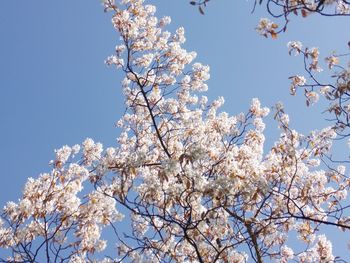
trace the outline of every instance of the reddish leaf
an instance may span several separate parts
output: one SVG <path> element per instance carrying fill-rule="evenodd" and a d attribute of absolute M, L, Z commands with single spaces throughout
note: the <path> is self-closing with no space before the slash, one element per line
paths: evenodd
<path fill-rule="evenodd" d="M 275 31 L 272 31 L 270 32 L 272 39 L 277 39 L 277 33 Z"/>
<path fill-rule="evenodd" d="M 307 17 L 308 13 L 306 10 L 302 9 L 301 11 L 302 15 L 302 17 L 305 17 L 303 18 Z"/>

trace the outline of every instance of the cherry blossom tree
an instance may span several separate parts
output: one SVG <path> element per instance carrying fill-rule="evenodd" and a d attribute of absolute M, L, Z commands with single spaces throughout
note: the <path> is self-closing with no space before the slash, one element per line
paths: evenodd
<path fill-rule="evenodd" d="M 185 42 L 184 28 L 179 28 L 172 34 L 165 29 L 171 21 L 170 17 L 155 17 L 156 7 L 139 0 L 123 0 L 119 3 L 107 0 L 103 2 L 105 10 L 113 14 L 112 24 L 122 39 L 105 63 L 125 74 L 122 86 L 127 111 L 117 123 L 122 130 L 117 146 L 105 148 L 88 137 L 81 145 L 65 146 L 55 151 L 56 158 L 51 161 L 52 170 L 35 179 L 29 178 L 24 188 L 22 198 L 17 202 L 8 202 L 2 211 L 0 223 L 1 262 L 238 262 L 294 261 L 305 262 L 337 262 L 342 260 L 333 254 L 331 242 L 319 231 L 321 226 L 329 226 L 338 231 L 350 229 L 349 206 L 347 196 L 350 180 L 345 173 L 345 165 L 322 167 L 323 158 L 330 153 L 333 141 L 337 136 L 339 124 L 303 136 L 289 126 L 289 118 L 280 103 L 274 108 L 274 117 L 280 128 L 280 137 L 270 149 L 264 151 L 264 119 L 269 113 L 269 109 L 261 106 L 258 99 L 253 99 L 247 111 L 234 116 L 220 110 L 224 102 L 222 96 L 210 103 L 204 94 L 208 88 L 206 82 L 210 76 L 208 66 L 195 61 L 196 53 L 185 50 L 182 46 Z M 304 56 L 305 68 L 315 83 L 308 85 L 304 76 L 292 76 L 292 94 L 300 87 L 305 89 L 308 103 L 315 102 L 316 89 L 330 100 L 335 99 L 341 109 L 337 120 L 347 120 L 347 109 L 343 102 L 347 95 L 348 76 L 345 72 L 337 74 L 335 85 L 324 85 L 313 78 L 313 70 L 317 70 L 317 50 L 302 48 L 300 42 L 290 42 L 290 50 Z M 339 54 L 327 59 L 331 68 L 338 63 Z M 289 241 L 290 233 L 296 233 L 299 244 Z"/>

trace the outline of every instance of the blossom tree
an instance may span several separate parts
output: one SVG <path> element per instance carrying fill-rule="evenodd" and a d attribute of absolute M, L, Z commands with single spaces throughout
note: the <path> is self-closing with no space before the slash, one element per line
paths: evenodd
<path fill-rule="evenodd" d="M 330 152 L 333 140 L 337 135 L 337 129 L 329 127 L 305 136 L 292 129 L 289 124 L 289 118 L 280 104 L 276 105 L 274 116 L 281 130 L 279 138 L 269 150 L 264 151 L 264 119 L 269 113 L 269 109 L 261 106 L 258 99 L 253 99 L 246 112 L 233 116 L 219 110 L 224 102 L 222 96 L 210 103 L 203 93 L 208 89 L 209 67 L 195 61 L 196 53 L 187 51 L 181 46 L 185 43 L 184 29 L 179 27 L 173 35 L 165 29 L 171 17 L 156 18 L 156 7 L 139 0 L 124 0 L 119 3 L 108 0 L 104 2 L 105 10 L 113 13 L 112 24 L 121 37 L 114 54 L 106 59 L 106 63 L 124 73 L 122 85 L 127 111 L 118 122 L 121 131 L 117 146 L 106 148 L 88 138 L 81 145 L 65 146 L 55 151 L 56 157 L 51 163 L 52 171 L 40 175 L 37 179 L 29 178 L 24 188 L 22 199 L 17 202 L 8 202 L 2 211 L 0 225 L 0 253 L 2 262 L 219 262 L 263 262 L 268 261 L 285 262 L 292 260 L 303 262 L 335 262 L 341 260 L 332 253 L 332 244 L 325 235 L 319 233 L 320 227 L 327 226 L 346 231 L 350 229 L 349 208 L 346 201 L 350 180 L 345 174 L 344 166 L 322 168 L 321 159 Z M 306 85 L 303 76 L 293 76 L 293 87 Z M 306 57 L 309 51 L 303 51 L 296 41 L 289 46 Z M 297 234 L 299 244 L 289 238 L 292 232 Z"/>

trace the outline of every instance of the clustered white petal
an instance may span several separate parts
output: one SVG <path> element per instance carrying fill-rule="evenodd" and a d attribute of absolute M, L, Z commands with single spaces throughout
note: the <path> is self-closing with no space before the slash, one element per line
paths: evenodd
<path fill-rule="evenodd" d="M 164 29 L 171 20 L 168 16 L 160 19 L 154 16 L 156 9 L 153 5 L 145 5 L 143 0 L 124 0 L 118 3 L 110 0 L 103 0 L 105 10 L 113 11 L 112 22 L 123 43 L 115 48 L 115 54 L 107 58 L 106 63 L 120 68 L 125 74 L 122 85 L 127 111 L 117 123 L 121 130 L 116 146 L 103 150 L 102 144 L 88 138 L 81 145 L 65 146 L 55 151 L 56 155 L 51 172 L 40 175 L 37 179 L 29 178 L 20 201 L 7 203 L 3 210 L 3 218 L 0 222 L 0 248 L 17 248 L 11 260 L 15 262 L 33 262 L 32 253 L 26 253 L 30 243 L 44 250 L 43 239 L 50 248 L 45 253 L 63 253 L 59 260 L 75 263 L 91 261 L 96 256 L 102 262 L 128 261 L 133 262 L 157 262 L 161 261 L 188 262 L 246 262 L 251 259 L 246 252 L 248 248 L 258 258 L 267 257 L 278 262 L 297 260 L 301 262 L 333 262 L 332 244 L 323 235 L 317 235 L 318 224 L 339 213 L 340 201 L 346 198 L 350 181 L 345 175 L 345 168 L 340 166 L 330 171 L 319 170 L 320 158 L 329 152 L 336 134 L 332 126 L 305 136 L 289 128 L 289 118 L 279 103 L 275 117 L 282 132 L 271 148 L 266 150 L 264 133 L 265 126 L 264 119 L 269 113 L 269 109 L 262 106 L 257 98 L 253 99 L 247 112 L 232 116 L 220 109 L 224 103 L 224 98 L 220 97 L 210 103 L 202 93 L 208 89 L 206 82 L 210 77 L 209 66 L 194 61 L 197 53 L 186 51 L 181 45 L 186 41 L 183 27 L 179 27 L 173 35 Z M 275 34 L 276 24 L 262 18 L 257 29 L 262 35 Z M 306 248 L 302 252 L 290 248 L 287 236 L 293 230 Z M 306 84 L 305 77 L 297 75 L 291 78 L 293 90 Z M 118 249 L 114 256 L 101 259 L 99 255 L 109 245 Z M 309 49 L 313 70 L 317 69 L 318 49 Z M 303 52 L 301 42 L 289 42 L 289 50 L 298 53 Z M 319 96 L 310 90 L 306 95 L 310 103 L 316 102 Z M 113 241 L 101 238 L 105 229 L 115 234 Z M 343 227 L 350 224 L 346 217 L 339 220 Z M 121 228 L 118 221 L 124 221 Z"/>

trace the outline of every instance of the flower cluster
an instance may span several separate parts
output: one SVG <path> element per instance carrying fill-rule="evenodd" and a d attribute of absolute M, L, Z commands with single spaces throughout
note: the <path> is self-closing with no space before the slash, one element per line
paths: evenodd
<path fill-rule="evenodd" d="M 349 56 L 349 53 L 338 54 L 333 52 L 325 58 L 325 64 L 331 72 L 331 76 L 335 80 L 334 83 L 325 83 L 319 79 L 316 73 L 320 72 L 322 70 L 319 66 L 319 53 L 318 49 L 314 48 L 309 49 L 309 48 L 302 49 L 302 43 L 293 41 L 288 43 L 289 53 L 295 52 L 296 56 L 300 54 L 304 56 L 304 67 L 309 78 L 307 79 L 303 76 L 293 76 L 289 78 L 292 79 L 291 94 L 295 94 L 297 90 L 297 86 L 305 90 L 304 94 L 308 105 L 318 102 L 320 95 L 329 102 L 328 106 L 325 111 L 333 114 L 333 118 L 335 121 L 334 125 L 339 133 L 346 136 L 347 132 L 345 130 L 350 127 L 348 115 L 350 109 L 348 101 L 349 101 L 350 79 L 350 70 L 349 65 L 341 65 L 345 63 L 341 59 Z"/>
<path fill-rule="evenodd" d="M 316 13 L 320 15 L 327 16 L 350 16 L 350 3 L 345 0 L 266 0 L 267 11 L 272 17 L 276 19 L 277 23 L 272 23 L 266 18 L 261 19 L 257 27 L 259 33 L 266 37 L 271 35 L 272 38 L 276 38 L 278 34 L 287 30 L 288 23 L 292 20 L 290 17 L 292 15 L 300 15 L 304 18 L 306 18 L 310 15 Z M 277 20 L 282 20 L 282 26 L 278 27 L 279 21 Z M 260 1 L 259 3 L 261 4 L 266 1 Z M 279 27 L 280 28 L 277 32 L 276 29 Z"/>
<path fill-rule="evenodd" d="M 265 37 L 271 36 L 273 38 L 277 38 L 277 34 L 275 30 L 278 28 L 278 25 L 274 23 L 267 18 L 261 18 L 256 28 L 256 31 L 261 35 Z"/>

